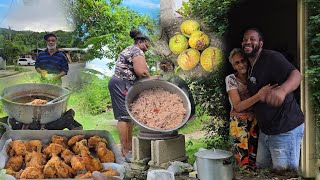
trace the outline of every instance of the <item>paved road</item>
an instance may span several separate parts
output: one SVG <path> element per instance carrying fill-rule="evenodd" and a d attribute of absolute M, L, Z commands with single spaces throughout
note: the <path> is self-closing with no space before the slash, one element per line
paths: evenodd
<path fill-rule="evenodd" d="M 63 82 L 62 86 L 73 88 L 78 88 L 81 83 L 81 78 L 80 74 L 83 69 L 84 69 L 85 65 L 84 63 L 71 63 L 73 64 L 69 64 L 69 71 L 67 75 L 68 76 L 63 77 Z M 26 79 L 29 79 L 37 74 L 33 66 L 26 66 L 23 68 L 31 69 L 31 71 L 14 75 L 2 78 L 0 78 L 0 90 L 1 92 L 3 88 L 17 84 L 26 82 Z"/>

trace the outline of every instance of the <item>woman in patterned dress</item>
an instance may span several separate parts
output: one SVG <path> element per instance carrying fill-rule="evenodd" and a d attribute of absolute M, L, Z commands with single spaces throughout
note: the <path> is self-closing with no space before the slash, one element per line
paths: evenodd
<path fill-rule="evenodd" d="M 230 138 L 232 149 L 236 163 L 239 167 L 246 168 L 254 168 L 255 164 L 258 141 L 258 129 L 256 119 L 253 111 L 252 106 L 259 101 L 264 101 L 266 94 L 274 87 L 269 85 L 268 85 L 261 88 L 258 93 L 250 97 L 249 91 L 247 89 L 248 65 L 248 61 L 245 59 L 241 49 L 235 48 L 230 52 L 229 61 L 236 72 L 227 76 L 225 79 L 226 85 L 226 89 L 228 93 L 229 99 L 231 105 L 230 120 Z"/>
<path fill-rule="evenodd" d="M 148 49 L 150 45 L 150 39 L 137 30 L 130 30 L 130 37 L 134 39 L 134 44 L 124 49 L 119 55 L 116 62 L 115 72 L 109 82 L 108 86 L 110 93 L 112 102 L 112 106 L 115 119 L 118 120 L 117 126 L 119 133 L 121 146 L 122 148 L 122 153 L 127 161 L 130 161 L 131 157 L 132 141 L 132 126 L 131 119 L 128 114 L 125 107 L 125 97 L 128 90 L 133 84 L 135 82 L 142 78 L 148 78 L 149 76 L 148 69 L 145 57 L 145 53 Z"/>

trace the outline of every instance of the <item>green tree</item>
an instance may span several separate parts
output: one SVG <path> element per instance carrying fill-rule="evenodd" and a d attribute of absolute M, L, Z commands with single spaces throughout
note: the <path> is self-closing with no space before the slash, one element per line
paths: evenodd
<path fill-rule="evenodd" d="M 309 51 L 307 62 L 308 60 L 308 65 L 307 74 L 309 78 L 310 81 L 308 82 L 310 86 L 312 96 L 312 100 L 316 117 L 314 118 L 318 121 L 317 122 L 318 127 L 320 127 L 320 90 L 319 92 L 320 86 L 320 81 L 319 77 L 320 71 L 320 35 L 319 31 L 320 27 L 320 4 L 318 1 L 312 0 L 307 0 L 306 3 L 308 11 L 308 25 L 307 29 L 308 35 L 307 33 L 308 45 L 308 53 Z"/>
<path fill-rule="evenodd" d="M 133 40 L 130 38 L 129 33 L 131 29 L 139 29 L 149 36 L 155 34 L 155 26 L 156 22 L 148 16 L 140 14 L 126 7 L 120 6 L 122 0 L 112 0 L 108 1 L 102 0 L 77 0 L 73 1 L 65 1 L 67 7 L 71 8 L 71 10 L 67 11 L 71 20 L 75 27 L 75 31 L 77 35 L 77 40 L 74 41 L 85 47 L 89 47 L 87 59 L 99 58 L 106 57 L 110 59 L 115 59 L 118 54 L 126 47 L 133 44 Z M 108 65 L 112 66 L 115 62 L 112 62 Z"/>
<path fill-rule="evenodd" d="M 5 40 L 3 43 L 3 51 L 0 52 L 3 54 L 0 54 L 3 58 L 7 60 L 7 64 L 15 64 L 20 54 L 24 51 L 24 47 L 20 46 L 15 43 L 8 40 Z"/>
<path fill-rule="evenodd" d="M 208 147 L 225 148 L 229 133 L 229 128 L 228 124 L 229 114 L 228 110 L 229 104 L 226 93 L 224 80 L 227 74 L 225 72 L 227 60 L 222 62 L 215 72 L 204 78 L 194 81 L 190 85 L 196 100 L 196 103 L 202 106 L 204 113 L 208 113 L 210 116 L 209 120 L 204 124 L 204 128 L 207 132 L 206 141 Z M 221 37 L 224 35 L 228 24 L 227 13 L 236 0 L 191 0 L 183 2 L 183 6 L 178 12 L 187 18 L 197 19 L 201 21 L 213 32 Z M 219 138 L 219 142 L 225 142 L 220 144 L 215 141 Z"/>

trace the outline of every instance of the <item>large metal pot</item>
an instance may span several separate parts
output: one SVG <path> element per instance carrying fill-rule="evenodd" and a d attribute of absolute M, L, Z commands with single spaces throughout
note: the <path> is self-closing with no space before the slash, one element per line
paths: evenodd
<path fill-rule="evenodd" d="M 29 83 L 27 84 L 20 84 L 8 87 L 3 89 L 3 91 L 1 95 L 4 108 L 9 117 L 15 118 L 15 120 L 23 123 L 28 124 L 38 121 L 40 121 L 40 124 L 45 124 L 56 120 L 60 118 L 62 114 L 66 112 L 67 106 L 67 100 L 69 99 L 69 95 L 65 97 L 58 101 L 51 104 L 37 105 L 29 105 L 25 103 L 14 102 L 13 100 L 20 97 L 35 96 L 44 96 L 49 98 L 54 99 L 67 94 L 70 94 L 70 90 L 59 86 L 49 84 L 35 83 Z"/>
<path fill-rule="evenodd" d="M 145 131 L 158 132 L 167 133 L 171 133 L 180 128 L 188 122 L 191 112 L 191 105 L 187 95 L 177 86 L 176 85 L 164 80 L 160 79 L 145 79 L 147 80 L 140 81 L 133 85 L 128 91 L 126 95 L 126 101 L 125 106 L 128 113 L 134 122 L 139 125 L 142 130 Z M 182 99 L 184 108 L 186 109 L 186 114 L 181 124 L 180 124 L 175 127 L 176 128 L 163 130 L 164 129 L 157 129 L 149 127 L 142 123 L 137 119 L 135 118 L 131 112 L 129 107 L 139 94 L 143 91 L 148 89 L 152 89 L 153 88 L 162 88 L 172 93 L 176 94 Z"/>
<path fill-rule="evenodd" d="M 195 153 L 198 176 L 200 180 L 232 180 L 233 178 L 233 171 L 232 166 L 231 159 L 233 155 L 231 152 L 217 149 L 213 149 L 215 150 L 205 150 Z"/>

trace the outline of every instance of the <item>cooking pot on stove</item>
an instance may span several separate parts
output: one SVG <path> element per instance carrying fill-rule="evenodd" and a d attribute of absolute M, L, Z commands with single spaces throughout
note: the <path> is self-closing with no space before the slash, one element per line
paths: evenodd
<path fill-rule="evenodd" d="M 66 112 L 67 106 L 67 102 L 69 98 L 70 90 L 62 87 L 50 84 L 34 83 L 29 83 L 25 84 L 20 84 L 4 88 L 1 94 L 1 100 L 5 110 L 9 117 L 13 118 L 17 121 L 25 124 L 29 124 L 35 122 L 40 121 L 40 124 L 46 124 L 50 122 L 54 121 L 58 119 Z M 26 102 L 18 101 L 18 99 L 29 99 L 32 97 L 40 97 L 40 99 L 45 98 L 49 101 L 57 98 L 63 96 L 61 99 L 50 104 L 46 104 L 36 105 L 26 104 Z"/>
<path fill-rule="evenodd" d="M 177 86 L 174 84 L 164 80 L 160 79 L 154 79 L 151 78 L 139 81 L 132 86 L 128 91 L 126 95 L 125 106 L 128 113 L 134 122 L 141 128 L 145 131 L 157 132 L 166 133 L 170 133 L 176 131 L 188 122 L 191 112 L 191 104 L 188 97 L 186 93 Z M 176 94 L 182 99 L 184 108 L 186 109 L 186 113 L 184 118 L 181 124 L 177 125 L 175 128 L 171 129 L 158 129 L 146 126 L 146 125 L 142 123 L 137 119 L 135 118 L 131 112 L 129 107 L 139 94 L 143 91 L 148 89 L 152 89 L 153 88 L 163 88 L 163 89 L 172 93 Z"/>

